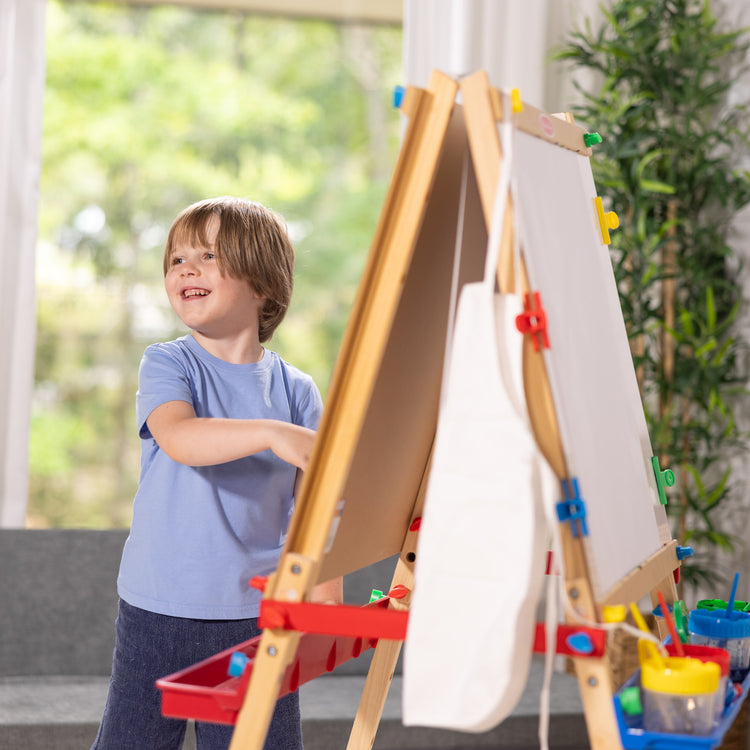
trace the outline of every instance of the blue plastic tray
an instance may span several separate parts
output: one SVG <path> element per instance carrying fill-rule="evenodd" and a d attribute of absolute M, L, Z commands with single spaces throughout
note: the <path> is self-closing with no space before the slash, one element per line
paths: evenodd
<path fill-rule="evenodd" d="M 615 712 L 620 731 L 623 750 L 690 750 L 699 748 L 709 750 L 720 746 L 724 736 L 733 723 L 750 687 L 750 672 L 741 684 L 742 690 L 726 707 L 719 723 L 711 734 L 703 736 L 645 731 L 642 727 L 642 716 L 626 716 L 620 702 L 620 695 L 625 688 L 640 685 L 640 669 L 623 684 L 623 685 L 613 697 Z"/>

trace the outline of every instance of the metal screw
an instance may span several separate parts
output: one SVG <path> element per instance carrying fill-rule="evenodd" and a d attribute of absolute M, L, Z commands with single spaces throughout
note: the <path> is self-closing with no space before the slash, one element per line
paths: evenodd
<path fill-rule="evenodd" d="M 569 596 L 573 599 L 577 599 L 579 596 L 579 592 L 577 588 L 572 588 L 569 592 Z"/>
<path fill-rule="evenodd" d="M 595 687 L 598 683 L 598 682 L 597 678 L 592 676 L 593 677 L 589 677 L 588 681 L 588 685 L 592 687 Z"/>
<path fill-rule="evenodd" d="M 301 568 L 299 564 L 293 564 L 291 568 L 291 572 L 295 575 L 299 575 L 301 572 Z"/>
<path fill-rule="evenodd" d="M 277 650 L 275 646 L 272 645 L 268 647 L 267 651 L 268 655 L 273 657 L 277 654 Z"/>

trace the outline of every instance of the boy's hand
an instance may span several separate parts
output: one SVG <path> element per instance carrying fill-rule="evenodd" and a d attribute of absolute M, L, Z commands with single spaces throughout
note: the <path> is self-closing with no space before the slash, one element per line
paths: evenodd
<path fill-rule="evenodd" d="M 317 584 L 312 590 L 310 599 L 312 603 L 339 605 L 343 604 L 343 577 L 338 578 Z"/>
<path fill-rule="evenodd" d="M 270 443 L 271 450 L 282 459 L 304 471 L 307 467 L 312 453 L 316 432 L 310 429 L 296 425 L 277 421 L 274 425 Z"/>

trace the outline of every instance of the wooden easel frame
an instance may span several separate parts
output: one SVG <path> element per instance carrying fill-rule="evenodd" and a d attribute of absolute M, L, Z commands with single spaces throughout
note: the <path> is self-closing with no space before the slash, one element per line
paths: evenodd
<path fill-rule="evenodd" d="M 308 597 L 320 574 L 325 545 L 347 477 L 383 356 L 398 303 L 439 161 L 459 85 L 446 76 L 434 75 L 427 92 L 409 88 L 401 108 L 410 120 L 358 294 L 333 377 L 326 410 L 320 428 L 310 468 L 302 482 L 298 506 L 276 574 L 269 579 L 264 598 L 302 601 Z M 284 670 L 294 657 L 299 639 L 299 632 L 265 630 L 243 706 L 238 717 L 231 747 L 236 750 L 262 747 Z M 391 676 L 400 650 L 400 641 L 378 641 L 350 747 L 371 747 L 385 700 Z M 423 492 L 422 481 L 406 527 L 401 529 L 402 553 L 394 575 L 394 583 L 413 587 L 413 554 L 416 547 L 416 530 L 409 530 L 419 511 Z M 408 608 L 408 597 L 392 606 Z M 323 579 L 345 571 L 336 570 L 323 574 Z M 427 463 L 422 466 L 422 477 L 426 476 Z"/>
<path fill-rule="evenodd" d="M 344 491 L 392 329 L 393 322 L 413 256 L 413 248 L 421 231 L 437 171 L 446 167 L 441 163 L 443 147 L 457 118 L 466 135 L 465 151 L 471 156 L 485 224 L 484 233 L 488 231 L 502 155 L 497 124 L 503 117 L 502 98 L 481 71 L 460 82 L 462 113 L 456 103 L 459 83 L 439 73 L 433 74 L 427 90 L 409 88 L 401 109 L 410 120 L 334 375 L 326 411 L 278 570 L 268 581 L 263 600 L 304 602 L 317 582 L 348 571 L 347 563 L 325 553 L 338 502 Z M 581 616 L 591 622 L 603 622 L 604 606 L 638 601 L 649 592 L 654 603 L 659 590 L 671 604 L 676 598 L 673 571 L 679 568 L 675 541 L 665 545 L 600 600 L 595 597 L 582 540 L 573 536 L 569 524 L 561 524 L 566 593 Z M 279 628 L 264 630 L 244 702 L 237 719 L 231 750 L 258 750 L 262 747 L 284 671 L 294 658 L 300 638 L 299 632 Z M 602 657 L 574 659 L 592 749 L 611 750 L 622 747 L 612 702 L 613 686 L 609 650 Z M 543 359 L 526 336 L 524 347 L 524 381 L 532 426 L 540 449 L 560 480 L 568 478 L 552 397 Z M 402 642 L 380 640 L 377 645 L 347 749 L 371 749 Z M 418 524 L 414 523 L 421 513 L 429 461 L 429 449 L 417 465 L 416 491 L 404 515 L 394 522 L 402 546 L 382 551 L 382 557 L 401 550 L 392 582 L 412 589 Z M 497 276 L 500 290 L 516 292 L 512 265 L 512 222 L 508 222 Z M 555 143 L 588 154 L 581 129 L 568 120 L 555 128 Z M 538 110 L 525 105 L 526 116 L 515 120 L 517 126 L 549 139 L 538 127 Z M 409 596 L 389 603 L 394 609 L 408 610 Z"/>

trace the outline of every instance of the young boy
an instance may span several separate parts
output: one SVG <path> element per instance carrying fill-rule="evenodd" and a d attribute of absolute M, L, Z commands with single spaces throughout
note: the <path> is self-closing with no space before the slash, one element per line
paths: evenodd
<path fill-rule="evenodd" d="M 103 718 L 93 747 L 97 750 L 176 750 L 182 746 L 186 722 L 162 718 L 156 680 L 256 635 L 260 593 L 248 586 L 249 579 L 275 570 L 289 523 L 298 473 L 307 466 L 322 408 L 321 397 L 311 378 L 263 347 L 286 313 L 292 295 L 294 251 L 281 218 L 259 204 L 235 198 L 219 198 L 190 205 L 173 221 L 164 252 L 165 286 L 172 308 L 192 333 L 169 343 L 148 346 L 141 362 L 136 407 L 142 450 L 140 483 L 134 502 L 132 527 L 123 552 L 118 582 L 119 606 L 112 677 Z M 278 702 L 266 744 L 267 750 L 297 750 L 302 748 L 298 694 L 290 694 Z M 198 750 L 224 750 L 230 743 L 233 727 L 198 722 L 196 728 Z M 312 600 L 341 603 L 341 579 L 316 586 Z"/>

